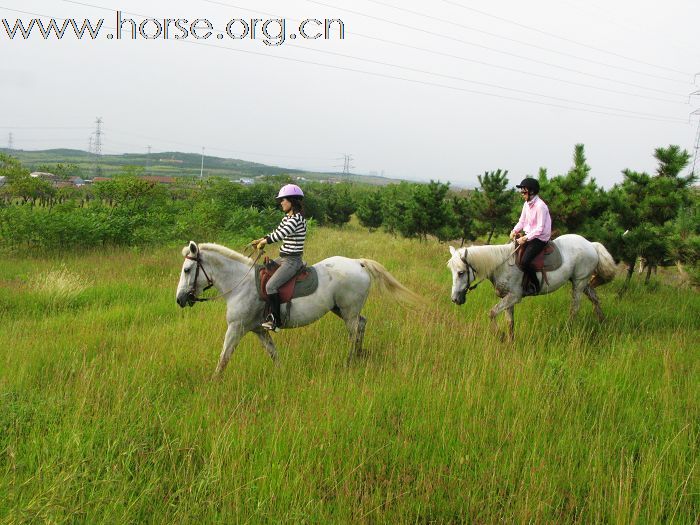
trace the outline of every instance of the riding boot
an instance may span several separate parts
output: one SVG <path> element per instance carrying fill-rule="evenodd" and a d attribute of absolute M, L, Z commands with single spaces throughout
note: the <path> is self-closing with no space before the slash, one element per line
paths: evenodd
<path fill-rule="evenodd" d="M 539 279 L 538 280 L 535 270 L 526 272 L 523 281 L 523 296 L 529 296 L 538 295 L 541 289 Z"/>
<path fill-rule="evenodd" d="M 280 297 L 278 292 L 274 294 L 268 294 L 268 303 L 270 310 L 270 314 L 267 319 L 262 325 L 263 328 L 274 331 L 278 331 L 281 325 L 280 306 Z"/>

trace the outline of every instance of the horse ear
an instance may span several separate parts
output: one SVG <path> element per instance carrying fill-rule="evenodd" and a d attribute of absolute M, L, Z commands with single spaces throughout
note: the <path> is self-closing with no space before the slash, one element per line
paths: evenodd
<path fill-rule="evenodd" d="M 454 255 L 457 251 L 454 247 L 450 245 L 449 247 L 451 255 L 454 256 Z"/>
<path fill-rule="evenodd" d="M 189 247 L 190 251 L 193 255 L 196 255 L 198 251 L 198 248 L 195 242 L 194 241 L 190 241 Z"/>

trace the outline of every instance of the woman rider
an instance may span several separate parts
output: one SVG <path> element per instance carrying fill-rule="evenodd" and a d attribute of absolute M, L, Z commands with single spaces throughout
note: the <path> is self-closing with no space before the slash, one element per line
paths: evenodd
<path fill-rule="evenodd" d="M 546 203 L 538 196 L 540 189 L 538 181 L 533 178 L 525 178 L 517 187 L 525 200 L 519 221 L 511 231 L 510 238 L 514 239 L 520 231 L 524 230 L 525 235 L 517 239 L 517 243 L 525 246 L 521 261 L 521 265 L 530 282 L 534 288 L 524 290 L 524 295 L 535 295 L 539 293 L 541 287 L 532 263 L 537 255 L 544 249 L 551 236 L 551 217 Z"/>
<path fill-rule="evenodd" d="M 278 331 L 281 324 L 279 288 L 297 274 L 303 265 L 302 259 L 307 228 L 303 212 L 303 191 L 297 185 L 289 184 L 281 188 L 276 199 L 285 213 L 284 217 L 278 227 L 268 235 L 251 243 L 261 250 L 265 245 L 277 242 L 284 241 L 280 250 L 280 257 L 276 261 L 280 266 L 266 284 L 270 314 L 262 325 L 266 330 Z"/>

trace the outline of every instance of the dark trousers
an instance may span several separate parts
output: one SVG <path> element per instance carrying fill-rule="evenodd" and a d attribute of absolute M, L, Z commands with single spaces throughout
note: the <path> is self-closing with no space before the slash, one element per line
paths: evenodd
<path fill-rule="evenodd" d="M 525 274 L 527 275 L 529 282 L 534 283 L 538 292 L 540 289 L 540 284 L 535 271 L 531 265 L 534 260 L 546 246 L 547 242 L 537 239 L 532 239 L 525 244 L 524 252 L 521 261 L 521 265 Z"/>

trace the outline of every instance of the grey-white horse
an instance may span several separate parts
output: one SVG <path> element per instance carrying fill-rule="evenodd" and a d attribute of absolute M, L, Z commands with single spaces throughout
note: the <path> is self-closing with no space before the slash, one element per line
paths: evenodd
<path fill-rule="evenodd" d="M 489 311 L 493 328 L 497 330 L 496 317 L 505 310 L 508 318 L 510 339 L 514 338 L 514 306 L 523 298 L 522 281 L 523 273 L 514 263 L 514 244 L 510 243 L 505 245 L 479 246 L 457 249 L 450 246 L 451 257 L 447 264 L 452 273 L 452 301 L 458 305 L 465 304 L 467 294 L 474 286 L 478 278 L 489 280 L 493 284 L 496 294 L 502 300 Z M 562 265 L 556 270 L 547 272 L 547 282 L 542 282 L 541 272 L 538 276 L 542 285 L 541 294 L 552 293 L 567 282 L 572 283 L 572 294 L 571 317 L 575 316 L 579 308 L 581 295 L 585 294 L 591 301 L 596 314 L 601 322 L 605 319 L 594 287 L 610 282 L 616 276 L 616 266 L 612 257 L 602 244 L 595 242 L 590 242 L 581 236 L 573 234 L 566 234 L 554 240 L 562 255 Z"/>
<path fill-rule="evenodd" d="M 184 261 L 176 294 L 177 303 L 182 307 L 195 305 L 202 291 L 212 286 L 216 288 L 227 303 L 226 321 L 228 325 L 215 376 L 223 372 L 236 346 L 246 333 L 254 332 L 274 362 L 277 358 L 277 352 L 270 334 L 261 327 L 265 303 L 259 296 L 253 268 L 254 261 L 248 257 L 225 247 L 215 244 L 198 244 L 191 242 L 182 251 Z M 318 288 L 313 294 L 293 300 L 289 318 L 284 320 L 284 328 L 293 328 L 311 324 L 330 311 L 343 319 L 353 344 L 348 360 L 361 352 L 366 320 L 360 313 L 369 294 L 372 282 L 377 283 L 381 289 L 400 301 L 409 303 L 418 301 L 419 297 L 401 284 L 378 262 L 368 259 L 353 259 L 338 256 L 325 259 L 314 265 L 318 276 Z"/>

